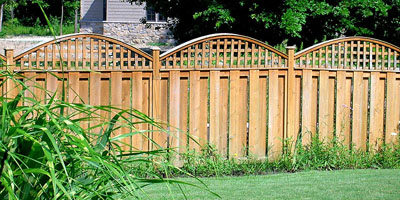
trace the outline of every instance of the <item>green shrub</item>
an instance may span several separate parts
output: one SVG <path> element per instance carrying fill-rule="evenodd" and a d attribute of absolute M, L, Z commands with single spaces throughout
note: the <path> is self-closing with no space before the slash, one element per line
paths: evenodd
<path fill-rule="evenodd" d="M 294 149 L 291 140 L 284 140 L 284 152 L 276 161 L 261 160 L 257 160 L 250 154 L 247 158 L 237 159 L 230 159 L 220 154 L 210 145 L 205 146 L 200 152 L 189 151 L 181 155 L 182 161 L 182 165 L 180 169 L 166 169 L 162 167 L 147 166 L 147 171 L 157 173 L 161 176 L 166 176 L 170 177 L 177 176 L 188 176 L 187 174 L 200 177 L 222 176 L 251 175 L 264 174 L 280 172 L 295 172 L 307 170 L 327 170 L 350 169 L 383 168 L 400 168 L 400 144 L 383 146 L 378 152 L 364 152 L 346 146 L 335 138 L 328 142 L 321 142 L 316 134 L 312 139 L 311 143 L 307 145 L 296 144 Z M 164 162 L 168 163 L 169 161 L 165 159 Z M 166 170 L 170 174 L 165 174 Z"/>

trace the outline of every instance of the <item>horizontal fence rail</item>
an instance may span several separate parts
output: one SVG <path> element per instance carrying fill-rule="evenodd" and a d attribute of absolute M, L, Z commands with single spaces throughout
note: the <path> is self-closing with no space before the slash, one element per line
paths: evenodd
<path fill-rule="evenodd" d="M 193 150 L 199 151 L 202 146 L 208 144 L 215 146 L 218 152 L 231 158 L 240 158 L 252 155 L 258 158 L 276 159 L 282 154 L 285 140 L 293 144 L 297 141 L 305 145 L 310 144 L 312 136 L 318 136 L 321 141 L 328 142 L 335 137 L 349 148 L 355 148 L 367 151 L 378 150 L 382 145 L 398 143 L 400 114 L 400 49 L 388 43 L 371 38 L 359 37 L 340 38 L 321 43 L 296 53 L 294 47 L 287 47 L 287 55 L 253 38 L 232 34 L 217 34 L 206 36 L 190 41 L 160 55 L 160 50 L 155 47 L 150 55 L 114 39 L 97 35 L 79 34 L 64 37 L 45 43 L 14 57 L 12 50 L 7 50 L 5 60 L 9 70 L 20 73 L 39 99 L 46 101 L 45 94 L 32 85 L 36 84 L 53 92 L 60 90 L 61 81 L 53 75 L 64 76 L 67 83 L 67 101 L 76 103 L 81 102 L 93 105 L 112 105 L 125 109 L 135 108 L 169 125 L 170 135 L 152 132 L 144 136 L 137 135 L 124 139 L 125 143 L 132 144 L 135 149 L 150 150 L 160 148 L 150 142 L 148 137 L 161 146 L 176 148 L 178 152 Z M 14 87 L 8 82 L 1 91 L 3 95 Z M 123 134 L 129 131 L 129 127 L 118 130 L 116 134 Z M 139 125 L 139 129 L 148 130 L 147 125 Z M 106 118 L 108 113 L 98 113 Z M 64 72 L 59 71 L 64 64 Z"/>

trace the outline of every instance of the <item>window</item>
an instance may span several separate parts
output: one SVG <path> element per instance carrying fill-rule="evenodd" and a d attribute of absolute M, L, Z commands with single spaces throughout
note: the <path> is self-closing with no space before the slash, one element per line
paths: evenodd
<path fill-rule="evenodd" d="M 149 22 L 165 22 L 166 20 L 166 18 L 162 15 L 158 13 L 155 12 L 153 8 L 146 8 L 146 21 Z"/>
<path fill-rule="evenodd" d="M 151 22 L 156 22 L 156 15 L 155 11 L 151 8 L 147 8 L 146 11 L 146 21 Z"/>

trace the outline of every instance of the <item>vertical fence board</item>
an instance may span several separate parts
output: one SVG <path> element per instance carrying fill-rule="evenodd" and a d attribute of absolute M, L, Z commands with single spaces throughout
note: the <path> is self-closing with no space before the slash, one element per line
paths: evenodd
<path fill-rule="evenodd" d="M 315 134 L 317 131 L 318 110 L 318 92 L 319 94 L 318 87 L 318 77 L 313 77 L 312 80 L 312 87 L 311 102 L 310 102 L 312 107 L 311 116 L 311 124 L 312 124 L 309 130 L 311 130 L 310 137 L 315 136 Z"/>
<path fill-rule="evenodd" d="M 200 89 L 201 85 L 200 80 L 200 72 L 198 71 L 190 71 L 190 108 L 189 113 L 190 111 L 189 128 L 189 133 L 192 138 L 189 138 L 189 148 L 191 149 L 200 150 L 200 147 L 198 143 L 200 138 L 200 97 L 201 99 L 200 93 Z"/>
<path fill-rule="evenodd" d="M 111 72 L 111 106 L 118 108 L 121 108 L 121 104 L 122 104 L 121 100 L 122 96 L 122 72 Z M 118 130 L 113 131 L 112 137 L 115 137 L 121 135 L 121 129 L 116 129 Z M 122 144 L 122 148 L 126 148 L 126 146 Z M 120 122 L 119 124 L 118 122 L 117 126 L 121 126 Z M 111 114 L 113 115 L 112 118 L 116 113 L 116 112 Z M 121 140 L 122 142 L 124 141 L 122 140 Z"/>
<path fill-rule="evenodd" d="M 329 86 L 328 82 L 329 80 L 329 76 L 328 78 L 329 72 L 327 71 L 320 71 L 319 80 L 319 101 L 318 103 L 319 107 L 319 111 L 318 115 L 319 119 L 319 127 L 318 127 L 320 139 L 323 141 L 324 140 L 326 141 L 328 137 L 329 133 L 328 132 L 328 115 L 330 114 L 328 110 L 329 103 L 329 97 L 328 99 L 329 93 Z"/>
<path fill-rule="evenodd" d="M 245 77 L 240 77 L 239 80 L 239 90 L 238 105 L 237 109 L 239 109 L 239 128 L 237 140 L 238 152 L 238 156 L 241 157 L 245 156 L 247 151 L 247 145 L 246 147 L 247 142 L 248 124 L 248 94 L 247 90 L 248 86 L 248 78 L 247 76 Z"/>
<path fill-rule="evenodd" d="M 364 116 L 368 115 L 367 114 L 367 102 L 364 101 L 368 94 L 365 93 L 366 89 L 364 88 L 366 87 L 365 82 L 363 78 L 363 72 L 354 72 L 353 96 L 353 114 L 352 137 L 352 141 L 354 144 L 356 148 L 360 149 L 365 150 L 366 146 L 366 141 L 367 137 L 366 132 L 366 127 L 367 121 L 366 121 Z"/>
<path fill-rule="evenodd" d="M 89 88 L 90 86 L 89 95 L 89 101 L 90 105 L 95 106 L 99 106 L 101 103 L 102 92 L 101 89 L 101 77 L 100 73 L 94 72 L 90 72 L 89 77 Z M 90 122 L 90 127 L 99 123 L 100 111 L 98 110 L 96 110 L 94 114 L 92 114 L 93 117 Z M 96 128 L 92 131 L 94 131 L 94 133 L 99 133 L 100 129 L 101 128 Z"/>
<path fill-rule="evenodd" d="M 282 76 L 278 77 L 278 104 L 277 111 L 278 109 L 277 128 L 277 132 L 274 136 L 277 155 L 281 155 L 282 154 L 283 146 L 283 142 L 286 138 L 285 133 L 285 109 L 286 90 L 286 80 L 285 80 L 287 76 Z"/>
<path fill-rule="evenodd" d="M 180 86 L 180 114 L 179 112 L 180 118 L 180 123 L 179 121 L 180 128 L 181 134 L 180 132 L 179 144 L 180 148 L 179 149 L 181 153 L 185 152 L 187 150 L 188 140 L 188 118 L 189 120 L 188 113 L 188 108 L 189 104 L 188 100 L 189 94 L 189 89 L 188 85 L 189 83 L 187 78 L 183 79 L 182 77 L 181 81 Z"/>
<path fill-rule="evenodd" d="M 139 101 L 138 104 L 141 104 L 141 109 L 140 111 L 145 114 L 148 115 L 152 112 L 151 108 L 150 108 L 152 96 L 151 95 L 151 89 L 152 91 L 151 84 L 151 79 L 143 79 L 142 82 L 142 99 L 141 103 Z M 141 144 L 143 144 L 141 146 L 144 151 L 149 150 L 151 149 L 151 145 L 149 139 L 151 136 L 152 135 L 148 132 L 141 135 L 143 139 Z M 140 124 L 142 125 L 138 127 L 142 130 L 150 130 L 152 127 L 148 124 Z M 140 87 L 140 85 L 136 86 L 139 87 Z M 141 74 L 140 77 L 142 76 Z"/>
<path fill-rule="evenodd" d="M 36 97 L 37 101 L 41 102 L 39 103 L 44 103 L 46 93 L 45 95 L 46 84 L 45 79 L 46 78 L 40 78 L 38 77 L 35 81 L 34 93 Z M 42 75 L 41 73 L 40 75 Z"/>
<path fill-rule="evenodd" d="M 291 94 L 296 96 L 294 97 L 295 105 L 293 114 L 296 116 L 294 117 L 295 121 L 293 122 L 288 122 L 290 123 L 294 123 L 294 134 L 291 142 L 292 146 L 296 144 L 298 142 L 297 140 L 299 136 L 301 129 L 300 125 L 301 115 L 301 90 L 302 88 L 301 77 L 296 77 L 295 80 L 295 84 L 294 88 L 295 94 Z"/>
<path fill-rule="evenodd" d="M 181 135 L 179 131 L 180 124 L 180 82 L 181 84 L 180 77 L 180 72 L 178 71 L 171 71 L 170 74 L 170 92 L 169 99 L 170 97 L 169 103 L 170 101 L 169 109 L 170 111 L 169 122 L 171 126 L 170 130 L 169 141 L 170 148 L 174 148 L 177 152 L 181 152 L 180 149 L 180 145 Z"/>
<path fill-rule="evenodd" d="M 219 152 L 223 155 L 228 155 L 228 136 L 229 128 L 228 124 L 229 114 L 229 79 L 224 77 L 225 78 L 221 78 L 220 83 L 221 90 L 220 95 L 220 100 L 221 104 L 220 109 L 220 119 L 219 146 Z"/>
<path fill-rule="evenodd" d="M 267 114 L 268 116 L 267 109 L 267 99 L 268 81 L 267 77 L 261 77 L 260 80 L 260 85 L 259 89 L 260 93 L 260 111 L 261 115 L 260 120 L 260 135 L 259 142 L 261 143 L 260 148 L 261 150 L 262 148 L 263 154 L 264 156 L 260 158 L 262 159 L 266 158 L 267 148 L 267 125 L 268 127 L 267 120 Z"/>
<path fill-rule="evenodd" d="M 142 79 L 142 72 L 132 72 L 132 109 L 135 109 L 143 113 L 144 112 L 143 105 L 143 101 L 147 101 L 144 98 L 143 92 L 144 88 Z M 132 143 L 132 148 L 135 150 L 146 150 L 147 148 L 147 140 L 146 136 L 148 136 L 148 133 L 141 133 L 138 131 L 146 130 L 146 127 L 144 127 L 144 124 L 137 124 L 137 126 L 133 127 L 133 131 L 137 133 L 131 137 Z M 140 121 L 137 119 L 133 118 L 131 122 L 136 123 Z"/>
<path fill-rule="evenodd" d="M 122 88 L 121 96 L 121 108 L 125 110 L 130 110 L 131 106 L 131 78 L 127 78 L 129 79 L 124 78 L 123 80 L 122 78 L 122 85 L 121 90 Z M 132 136 L 124 136 L 126 137 L 122 138 L 122 142 L 126 144 L 126 146 L 124 146 L 124 150 L 128 151 L 132 151 Z M 121 131 L 121 134 L 127 134 L 131 133 L 131 127 L 126 125 L 126 123 L 123 123 L 121 124 L 123 127 Z M 123 116 L 130 122 L 131 122 L 131 118 L 128 114 L 124 113 Z"/>
<path fill-rule="evenodd" d="M 386 110 L 386 121 L 385 140 L 385 144 L 397 144 L 398 142 L 400 114 L 400 105 L 399 101 L 400 97 L 400 81 L 396 79 L 396 74 L 392 72 L 388 72 L 390 73 L 387 73 L 387 98 L 386 103 L 387 101 Z"/>
<path fill-rule="evenodd" d="M 239 131 L 240 131 L 240 107 L 240 98 L 239 94 L 240 88 L 240 72 L 238 71 L 230 71 L 230 75 L 229 92 L 230 90 L 229 99 L 230 97 L 229 106 L 229 156 L 232 157 L 238 157 L 240 154 L 240 146 L 239 148 L 240 135 Z"/>
<path fill-rule="evenodd" d="M 208 77 L 206 78 L 201 78 L 200 81 L 200 114 L 199 112 L 200 118 L 199 134 L 200 139 L 199 142 L 202 147 L 208 143 L 208 95 Z"/>
<path fill-rule="evenodd" d="M 47 72 L 46 75 L 46 90 L 48 91 L 48 95 L 45 97 L 48 99 L 52 98 L 50 97 L 56 94 L 56 92 L 59 93 L 62 91 L 57 91 L 57 86 L 58 78 L 56 77 L 56 73 L 51 73 Z"/>
<path fill-rule="evenodd" d="M 79 72 L 69 72 L 68 81 L 68 89 L 69 87 L 68 96 L 68 102 L 73 103 L 79 103 Z"/>
<path fill-rule="evenodd" d="M 262 129 L 262 117 L 265 113 L 262 112 L 262 107 L 261 103 L 262 103 L 261 99 L 263 94 L 259 89 L 262 88 L 258 70 L 251 70 L 250 73 L 250 100 L 249 105 L 250 109 L 249 114 L 249 152 L 258 158 L 266 157 L 265 156 L 266 141 L 265 134 L 261 133 Z"/>
<path fill-rule="evenodd" d="M 111 102 L 110 101 L 110 79 L 108 78 L 101 78 L 100 81 L 101 92 L 100 95 L 100 105 L 105 106 L 109 106 Z M 105 120 L 110 119 L 110 113 L 106 111 L 100 111 L 101 122 L 105 122 Z M 106 74 L 109 75 L 109 74 L 110 73 Z M 101 98 L 102 97 L 104 98 Z"/>
<path fill-rule="evenodd" d="M 25 78 L 25 84 L 27 88 L 24 93 L 24 96 L 28 98 L 35 98 L 35 94 L 36 78 L 36 73 L 34 72 L 26 72 L 25 74 L 24 72 Z M 27 99 L 26 99 L 24 103 L 25 106 L 31 106 L 33 105 L 31 100 Z"/>
<path fill-rule="evenodd" d="M 84 104 L 89 104 L 89 80 L 86 78 L 82 79 L 81 78 L 79 85 L 79 92 L 80 102 Z M 87 120 L 85 119 L 83 119 L 80 124 L 81 124 L 82 127 L 86 129 L 86 128 L 90 128 L 88 126 L 89 124 Z M 87 114 L 83 113 L 82 113 L 78 116 L 81 118 L 86 118 L 88 117 Z"/>
<path fill-rule="evenodd" d="M 220 131 L 220 108 L 221 104 L 220 99 L 220 93 L 222 92 L 220 88 L 220 72 L 218 71 L 211 71 L 210 74 L 210 136 L 210 144 L 215 145 L 215 146 L 218 150 L 220 146 L 220 140 L 219 135 L 221 134 Z"/>
<path fill-rule="evenodd" d="M 351 112 L 351 79 L 346 79 L 346 71 L 337 71 L 337 82 L 336 111 L 336 135 L 340 141 L 344 143 L 349 148 L 351 135 L 350 130 L 351 126 L 350 122 L 351 122 L 350 116 Z"/>
<path fill-rule="evenodd" d="M 268 129 L 268 159 L 272 160 L 276 159 L 279 155 L 282 149 L 281 141 L 283 139 L 280 133 L 280 122 L 282 113 L 280 113 L 281 109 L 280 108 L 280 91 L 279 85 L 280 83 L 277 70 L 271 70 L 269 73 L 269 90 L 268 88 L 269 94 L 269 100 L 268 104 L 269 106 Z"/>
<path fill-rule="evenodd" d="M 167 124 L 168 118 L 168 79 L 161 79 L 160 82 L 161 92 L 160 101 L 160 122 L 163 124 L 163 128 L 166 129 L 168 128 L 166 122 Z M 158 131 L 154 133 L 153 134 L 153 139 L 157 144 L 163 148 L 167 148 L 168 146 L 168 134 L 162 131 Z"/>
<path fill-rule="evenodd" d="M 302 143 L 305 145 L 310 143 L 312 134 L 315 133 L 315 125 L 313 117 L 314 115 L 316 104 L 313 105 L 314 100 L 313 89 L 314 91 L 313 82 L 312 71 L 310 70 L 303 70 L 302 90 Z"/>
<path fill-rule="evenodd" d="M 333 119 L 334 113 L 332 108 L 334 105 L 334 96 L 333 98 L 334 90 L 334 84 L 333 86 L 332 81 L 329 77 L 329 71 L 322 71 L 321 70 L 319 80 L 320 78 L 319 86 L 320 84 L 319 95 L 319 114 L 318 112 L 319 120 L 319 135 L 321 140 L 327 142 L 331 140 L 333 135 Z"/>
<path fill-rule="evenodd" d="M 384 101 L 385 95 L 384 80 L 380 80 L 380 72 L 371 72 L 371 91 L 370 114 L 370 126 L 369 147 L 377 151 L 381 145 L 383 141 L 384 133 Z"/>
<path fill-rule="evenodd" d="M 327 123 L 328 131 L 329 135 L 328 136 L 329 141 L 332 140 L 332 139 L 334 135 L 335 121 L 335 86 L 336 82 L 335 81 L 335 77 L 330 77 L 328 81 L 329 87 L 329 93 L 328 97 L 329 99 L 328 114 L 329 112 L 328 119 L 328 125 Z"/>

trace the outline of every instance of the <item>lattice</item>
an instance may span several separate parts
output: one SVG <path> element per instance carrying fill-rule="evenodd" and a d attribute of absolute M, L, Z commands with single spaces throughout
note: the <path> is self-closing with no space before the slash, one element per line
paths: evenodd
<path fill-rule="evenodd" d="M 295 67 L 300 68 L 317 68 L 340 69 L 363 70 L 400 70 L 400 52 L 399 48 L 388 43 L 373 39 L 358 37 L 347 38 L 332 40 L 309 48 L 297 53 L 295 57 Z"/>
<path fill-rule="evenodd" d="M 172 50 L 161 55 L 161 68 L 165 69 L 206 68 L 283 68 L 287 67 L 287 56 L 283 53 L 278 51 L 267 45 L 253 39 L 242 36 L 234 35 L 219 34 L 217 35 L 212 35 L 190 41 L 173 49 Z"/>
<path fill-rule="evenodd" d="M 145 53 L 119 41 L 111 38 L 97 35 L 82 35 L 78 34 L 55 40 L 45 43 L 23 53 L 15 58 L 16 70 L 93 70 L 118 70 L 151 69 L 152 67 L 151 57 Z"/>

